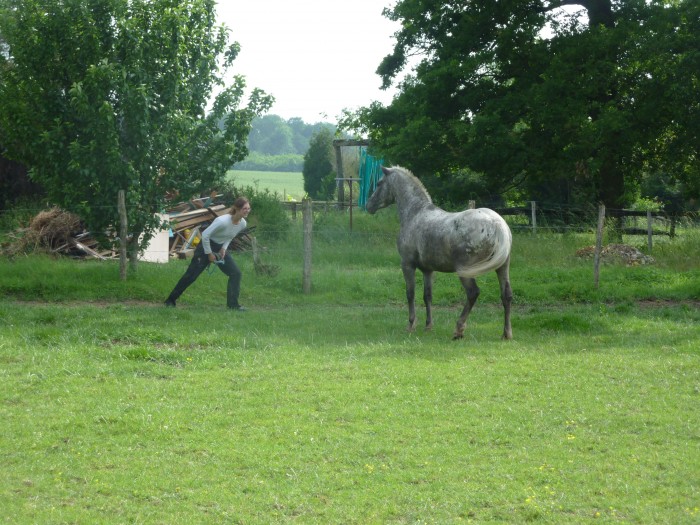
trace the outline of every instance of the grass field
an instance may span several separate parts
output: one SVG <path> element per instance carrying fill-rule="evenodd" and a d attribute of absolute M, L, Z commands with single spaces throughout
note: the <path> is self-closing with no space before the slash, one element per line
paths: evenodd
<path fill-rule="evenodd" d="M 286 200 L 290 199 L 301 201 L 305 193 L 304 189 L 303 178 L 301 172 L 280 172 L 258 171 L 233 170 L 228 172 L 228 178 L 234 180 L 237 187 L 253 186 L 262 189 L 267 189 L 272 192 L 280 194 L 280 200 Z"/>
<path fill-rule="evenodd" d="M 462 341 L 449 339 L 460 308 L 460 287 L 454 275 L 439 275 L 435 284 L 435 329 L 407 334 L 403 284 L 394 245 L 390 214 L 358 215 L 351 234 L 345 219 L 316 218 L 312 294 L 301 294 L 301 240 L 298 223 L 287 238 L 265 247 L 264 259 L 280 267 L 276 277 L 255 275 L 249 253 L 236 256 L 244 273 L 242 300 L 251 311 L 234 315 L 224 308 L 225 280 L 221 274 L 203 275 L 171 310 L 161 303 L 185 268 L 182 260 L 162 266 L 142 264 L 137 275 L 120 283 L 117 264 L 32 257 L 0 261 L 0 418 L 0 521 L 7 523 L 291 523 L 336 524 L 583 523 L 694 524 L 700 522 L 700 276 L 697 233 L 688 232 L 655 248 L 655 266 L 603 266 L 599 290 L 593 289 L 591 263 L 571 255 L 593 239 L 585 235 L 516 235 L 513 255 L 514 341 L 499 341 L 503 320 L 493 275 L 478 280 L 483 291 Z"/>

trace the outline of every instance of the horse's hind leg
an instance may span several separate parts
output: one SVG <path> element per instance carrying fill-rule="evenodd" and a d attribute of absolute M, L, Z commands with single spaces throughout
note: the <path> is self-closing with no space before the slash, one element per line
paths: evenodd
<path fill-rule="evenodd" d="M 467 296 L 467 301 L 457 322 L 454 334 L 453 335 L 453 339 L 461 339 L 463 336 L 467 321 L 469 315 L 480 294 L 480 290 L 474 278 L 467 278 L 459 277 Z"/>
<path fill-rule="evenodd" d="M 423 297 L 426 310 L 426 324 L 425 328 L 427 332 L 433 328 L 432 314 L 432 292 L 433 276 L 433 272 L 429 271 L 423 271 L 424 283 L 424 292 Z"/>
<path fill-rule="evenodd" d="M 406 294 L 409 312 L 409 323 L 407 329 L 407 331 L 411 332 L 415 330 L 416 324 L 415 301 L 415 268 L 408 266 L 402 266 L 402 269 L 404 276 L 406 288 Z"/>
<path fill-rule="evenodd" d="M 509 278 L 509 267 L 510 257 L 504 265 L 496 270 L 499 282 L 501 294 L 501 298 L 504 309 L 504 329 L 502 338 L 507 340 L 512 339 L 511 316 L 511 308 L 513 296 Z"/>

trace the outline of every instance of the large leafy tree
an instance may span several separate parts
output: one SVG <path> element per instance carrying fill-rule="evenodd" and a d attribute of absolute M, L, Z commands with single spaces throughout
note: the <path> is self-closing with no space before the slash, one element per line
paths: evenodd
<path fill-rule="evenodd" d="M 393 52 L 381 62 L 378 71 L 387 87 L 412 63 L 415 70 L 401 81 L 398 94 L 388 107 L 377 103 L 345 116 L 340 126 L 367 135 L 386 157 L 411 168 L 420 176 L 435 175 L 448 178 L 467 169 L 483 174 L 492 191 L 502 192 L 519 186 L 531 198 L 569 203 L 573 199 L 600 200 L 613 209 L 628 204 L 645 163 L 653 156 L 668 161 L 671 150 L 677 155 L 673 168 L 678 178 L 698 171 L 697 115 L 700 104 L 697 61 L 700 44 L 697 2 L 686 0 L 584 0 L 580 1 L 514 0 L 401 0 L 384 14 L 401 23 Z M 580 11 L 569 14 L 562 7 L 577 5 Z"/>
<path fill-rule="evenodd" d="M 254 121 L 248 141 L 249 149 L 266 155 L 281 155 L 294 153 L 293 138 L 293 132 L 287 121 L 276 115 L 266 115 Z"/>
<path fill-rule="evenodd" d="M 126 190 L 132 264 L 140 247 L 159 225 L 154 213 L 164 208 L 166 193 L 178 190 L 184 198 L 217 185 L 233 163 L 246 157 L 246 139 L 253 119 L 269 108 L 273 99 L 256 88 L 244 105 L 245 79 L 237 75 L 228 87 L 221 79 L 238 54 L 239 44 L 229 42 L 227 29 L 216 24 L 214 0 L 0 0 L 0 32 L 5 44 L 0 57 L 0 140 L 10 157 L 30 167 L 31 177 L 44 187 L 52 201 L 80 215 L 96 236 L 118 224 L 117 191 Z"/>
<path fill-rule="evenodd" d="M 323 127 L 312 136 L 308 149 L 304 156 L 304 164 L 302 172 L 304 183 L 304 189 L 307 194 L 313 198 L 318 199 L 327 199 L 333 194 L 335 183 L 335 177 L 331 160 L 333 153 L 333 133 L 329 127 Z"/>

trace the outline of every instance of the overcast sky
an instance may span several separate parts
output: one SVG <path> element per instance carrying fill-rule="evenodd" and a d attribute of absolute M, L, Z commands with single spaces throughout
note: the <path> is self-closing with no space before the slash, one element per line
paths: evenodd
<path fill-rule="evenodd" d="M 374 100 L 389 103 L 394 91 L 381 91 L 381 79 L 375 72 L 383 57 L 390 53 L 393 47 L 393 35 L 399 26 L 381 15 L 384 6 L 393 5 L 393 0 L 220 0 L 216 8 L 220 21 L 229 27 L 231 40 L 240 42 L 241 52 L 232 67 L 232 73 L 245 75 L 248 87 L 258 87 L 275 97 L 276 102 L 268 114 L 276 114 L 285 119 L 300 117 L 307 123 L 323 121 L 335 123 L 343 108 L 354 109 L 368 105 Z"/>

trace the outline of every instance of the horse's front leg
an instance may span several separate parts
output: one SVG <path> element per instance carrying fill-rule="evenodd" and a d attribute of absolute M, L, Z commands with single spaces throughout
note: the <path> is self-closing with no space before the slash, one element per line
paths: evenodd
<path fill-rule="evenodd" d="M 454 334 L 453 335 L 453 339 L 461 339 L 463 336 L 467 321 L 469 315 L 480 294 L 480 290 L 476 283 L 475 279 L 471 278 L 465 278 L 459 277 L 467 296 L 467 301 L 457 322 Z"/>
<path fill-rule="evenodd" d="M 408 265 L 402 265 L 402 269 L 405 281 L 406 289 L 406 294 L 409 312 L 409 325 L 408 323 L 407 331 L 411 332 L 415 330 L 416 324 L 415 301 L 415 268 Z"/>
<path fill-rule="evenodd" d="M 424 291 L 423 298 L 426 310 L 426 324 L 425 328 L 427 332 L 433 328 L 432 314 L 432 295 L 433 273 L 432 271 L 423 271 L 424 283 Z"/>

